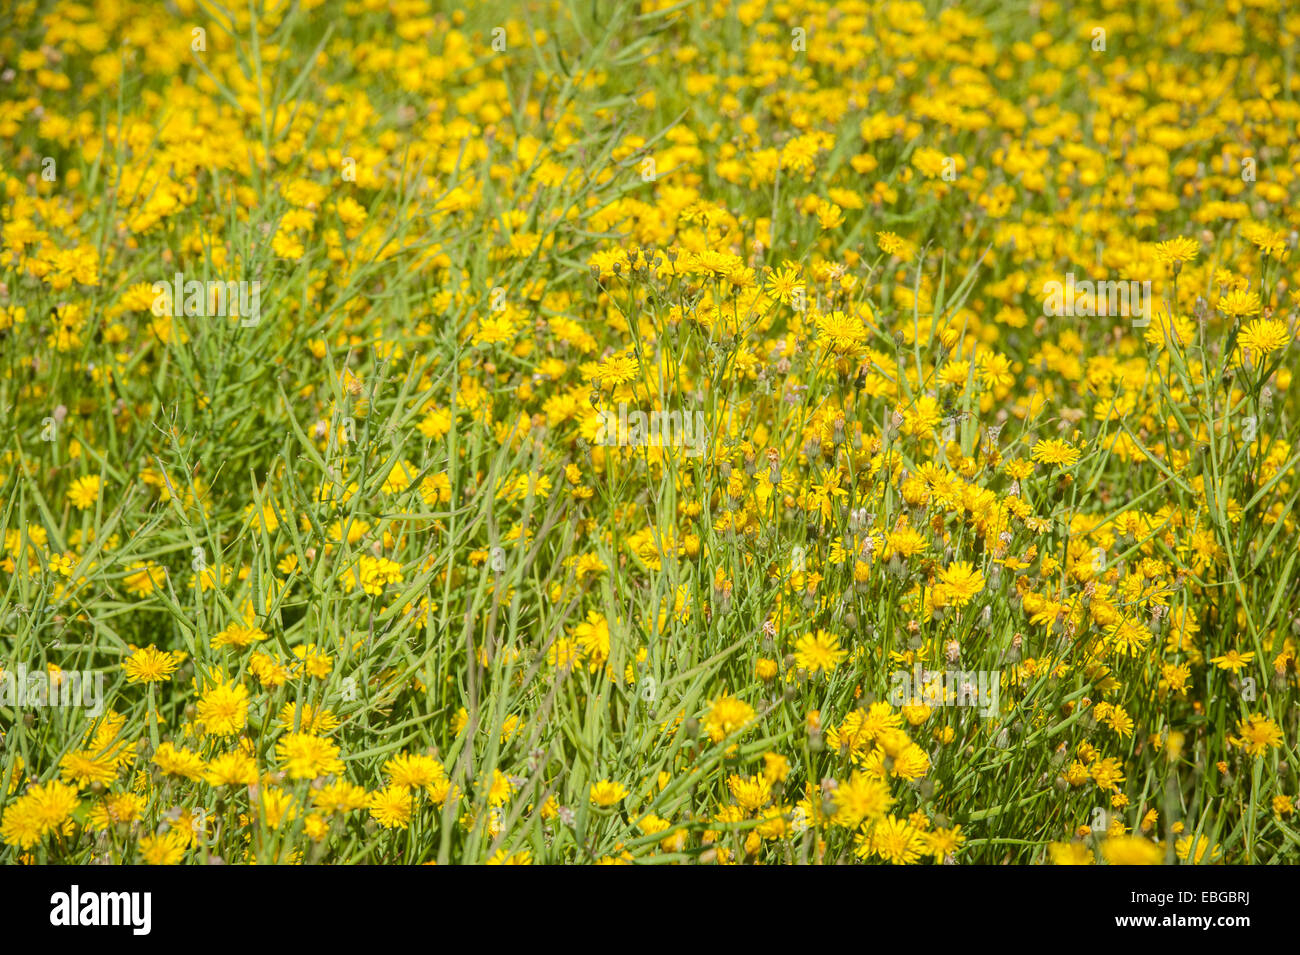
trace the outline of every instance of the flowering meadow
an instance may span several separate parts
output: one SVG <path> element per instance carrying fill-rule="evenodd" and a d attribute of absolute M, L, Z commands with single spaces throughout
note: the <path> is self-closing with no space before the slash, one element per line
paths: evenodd
<path fill-rule="evenodd" d="M 1300 316 L 1300 10 L 1283 0 L 972 0 L 246 0 L 2 0 L 0 31 L 0 864 L 1259 864 L 1299 862 L 1300 413 L 1293 376 Z"/>

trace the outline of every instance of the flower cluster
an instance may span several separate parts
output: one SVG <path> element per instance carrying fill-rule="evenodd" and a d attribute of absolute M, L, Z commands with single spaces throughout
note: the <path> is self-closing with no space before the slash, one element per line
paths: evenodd
<path fill-rule="evenodd" d="M 21 0 L 0 38 L 0 635 L 0 863 L 404 862 L 1109 863 L 1296 862 L 1299 426 L 1293 372 L 1300 317 L 1297 15 L 1279 0 L 1187 11 L 1173 0 L 1031 4 L 1025 16 L 898 0 L 579 4 L 341 0 L 236 4 L 221 17 L 200 0 Z"/>

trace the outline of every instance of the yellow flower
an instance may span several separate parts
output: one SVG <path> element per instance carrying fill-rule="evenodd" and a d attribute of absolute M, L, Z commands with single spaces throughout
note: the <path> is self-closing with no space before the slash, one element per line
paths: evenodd
<path fill-rule="evenodd" d="M 709 708 L 704 721 L 705 728 L 712 740 L 718 742 L 747 725 L 755 717 L 755 711 L 750 705 L 728 694 L 725 694 L 708 704 Z"/>
<path fill-rule="evenodd" d="M 333 668 L 333 658 L 329 655 L 312 643 L 294 647 L 293 652 L 295 657 L 302 662 L 303 668 L 309 675 L 322 680 L 328 677 Z"/>
<path fill-rule="evenodd" d="M 835 824 L 851 829 L 857 829 L 864 821 L 881 819 L 893 804 L 894 800 L 885 784 L 875 777 L 855 770 L 849 780 L 839 784 L 834 791 L 832 798 L 835 811 L 832 820 Z"/>
<path fill-rule="evenodd" d="M 160 744 L 151 761 L 165 774 L 179 776 L 195 781 L 204 778 L 205 766 L 201 756 L 183 747 L 176 747 L 170 740 Z"/>
<path fill-rule="evenodd" d="M 1196 240 L 1188 237 L 1178 237 L 1168 241 L 1157 243 L 1155 247 L 1155 254 L 1157 261 L 1175 266 L 1176 270 L 1182 263 L 1195 259 L 1199 253 L 1200 247 Z"/>
<path fill-rule="evenodd" d="M 330 733 L 339 726 L 339 720 L 330 709 L 309 704 L 285 703 L 279 711 L 277 723 L 280 728 L 316 734 Z"/>
<path fill-rule="evenodd" d="M 85 510 L 94 506 L 98 499 L 101 482 L 100 476 L 91 475 L 81 477 L 75 480 L 67 493 L 67 501 L 80 510 Z"/>
<path fill-rule="evenodd" d="M 403 578 L 401 565 L 391 559 L 379 557 L 364 556 L 360 558 L 359 573 L 362 590 L 368 594 L 379 596 L 387 585 L 402 582 Z"/>
<path fill-rule="evenodd" d="M 1101 844 L 1101 854 L 1108 863 L 1114 865 L 1160 865 L 1164 858 L 1164 851 L 1160 845 L 1140 837 L 1127 835 L 1110 836 Z"/>
<path fill-rule="evenodd" d="M 840 648 L 838 636 L 819 629 L 814 633 L 806 633 L 795 642 L 795 655 L 797 667 L 815 674 L 823 671 L 830 672 L 847 656 L 847 651 Z"/>
<path fill-rule="evenodd" d="M 945 605 L 961 607 L 969 603 L 985 586 L 985 578 L 981 570 L 975 568 L 970 562 L 958 561 L 940 571 L 937 597 L 941 597 Z"/>
<path fill-rule="evenodd" d="M 516 329 L 515 324 L 506 312 L 502 311 L 481 319 L 477 330 L 471 342 L 476 345 L 487 345 L 510 341 L 514 337 Z"/>
<path fill-rule="evenodd" d="M 85 787 L 95 783 L 107 785 L 113 783 L 117 777 L 117 769 L 114 758 L 110 755 L 89 750 L 77 750 L 64 754 L 60 760 L 60 776 L 65 782 L 74 783 L 79 787 Z"/>
<path fill-rule="evenodd" d="M 486 864 L 491 865 L 522 866 L 532 864 L 531 849 L 526 848 L 509 854 L 504 849 L 498 850 L 489 859 Z"/>
<path fill-rule="evenodd" d="M 404 829 L 408 827 L 411 819 L 414 803 L 411 790 L 404 786 L 390 785 L 384 789 L 373 793 L 369 796 L 368 805 L 370 815 L 385 829 Z"/>
<path fill-rule="evenodd" d="M 382 768 L 391 785 L 415 789 L 430 787 L 446 779 L 445 768 L 441 762 L 426 754 L 401 753 L 386 762 Z"/>
<path fill-rule="evenodd" d="M 728 788 L 731 794 L 741 808 L 751 813 L 759 809 L 768 803 L 772 797 L 771 784 L 764 776 L 760 775 L 746 777 L 738 774 L 731 774 L 728 779 Z"/>
<path fill-rule="evenodd" d="M 256 784 L 258 777 L 256 762 L 245 752 L 238 750 L 234 752 L 220 755 L 208 761 L 203 777 L 211 786 L 244 786 Z"/>
<path fill-rule="evenodd" d="M 184 652 L 159 651 L 154 645 L 141 649 L 135 649 L 121 665 L 126 674 L 128 683 L 162 683 L 167 681 L 185 658 Z"/>
<path fill-rule="evenodd" d="M 1270 719 L 1260 714 L 1252 714 L 1238 724 L 1237 731 L 1239 737 L 1229 737 L 1229 743 L 1243 749 L 1251 756 L 1258 757 L 1262 755 L 1270 748 L 1281 747 L 1283 740 L 1283 735 L 1279 726 Z"/>
<path fill-rule="evenodd" d="M 17 846 L 22 849 L 29 849 L 48 833 L 62 827 L 79 805 L 77 790 L 71 786 L 59 781 L 52 781 L 46 784 L 32 786 L 24 795 L 9 803 L 0 819 L 0 838 L 6 845 Z"/>
<path fill-rule="evenodd" d="M 139 561 L 133 563 L 127 568 L 128 572 L 124 579 L 124 585 L 129 593 L 139 597 L 147 596 L 162 587 L 166 580 L 166 569 L 150 561 Z"/>
<path fill-rule="evenodd" d="M 343 773 L 343 762 L 338 758 L 339 747 L 330 740 L 304 732 L 294 732 L 282 737 L 277 743 L 276 751 L 278 759 L 292 780 L 315 779 L 321 776 Z"/>
<path fill-rule="evenodd" d="M 888 255 L 893 255 L 905 261 L 911 259 L 912 251 L 910 245 L 893 232 L 877 232 L 877 243 L 882 252 Z"/>
<path fill-rule="evenodd" d="M 159 834 L 144 835 L 139 841 L 138 846 L 143 861 L 149 865 L 175 865 L 181 862 L 191 840 L 187 833 L 179 829 L 169 829 Z"/>
<path fill-rule="evenodd" d="M 1250 351 L 1253 356 L 1264 356 L 1285 347 L 1291 342 L 1292 337 L 1285 323 L 1274 319 L 1259 319 L 1246 326 L 1241 332 L 1238 343 L 1241 348 Z"/>
<path fill-rule="evenodd" d="M 1119 761 L 1111 756 L 1096 761 L 1088 771 L 1100 789 L 1108 791 L 1118 791 L 1118 784 L 1124 781 L 1123 768 Z"/>
<path fill-rule="evenodd" d="M 1068 467 L 1079 460 L 1082 453 L 1067 442 L 1057 439 L 1048 439 L 1037 443 L 1033 447 L 1031 457 L 1036 461 L 1051 464 L 1056 464 Z"/>
<path fill-rule="evenodd" d="M 766 752 L 764 756 L 764 776 L 772 783 L 784 782 L 790 770 L 789 760 L 784 756 L 774 752 Z"/>
<path fill-rule="evenodd" d="M 887 815 L 882 821 L 877 823 L 858 839 L 857 856 L 864 858 L 874 855 L 891 864 L 911 864 L 919 861 L 925 849 L 923 834 L 906 821 Z"/>
<path fill-rule="evenodd" d="M 219 680 L 202 695 L 197 706 L 197 720 L 208 734 L 226 736 L 237 734 L 245 725 L 249 700 L 247 690 L 243 685 Z"/>
<path fill-rule="evenodd" d="M 1227 316 L 1235 318 L 1254 314 L 1259 312 L 1262 306 L 1258 294 L 1240 289 L 1233 289 L 1219 299 L 1216 306 L 1218 310 L 1224 312 Z"/>
<path fill-rule="evenodd" d="M 592 805 L 599 808 L 604 808 L 612 806 L 623 800 L 629 792 L 623 784 L 606 780 L 601 780 L 591 785 L 589 797 Z"/>
<path fill-rule="evenodd" d="M 626 353 L 612 355 L 600 363 L 595 373 L 602 386 L 616 386 L 634 380 L 639 373 L 639 364 L 633 355 Z"/>
<path fill-rule="evenodd" d="M 233 621 L 211 638 L 211 644 L 214 650 L 226 647 L 234 647 L 242 649 L 248 647 L 251 643 L 268 639 L 268 635 L 258 627 L 248 625 L 241 621 Z"/>
<path fill-rule="evenodd" d="M 859 351 L 867 339 L 867 329 L 861 318 L 837 310 L 817 316 L 816 324 L 820 335 L 830 350 L 837 354 L 848 355 Z"/>
<path fill-rule="evenodd" d="M 610 628 L 605 617 L 595 611 L 589 611 L 586 620 L 574 629 L 573 635 L 588 661 L 591 672 L 596 672 L 608 659 L 610 652 Z"/>
<path fill-rule="evenodd" d="M 1061 842 L 1054 842 L 1049 844 L 1048 849 L 1050 861 L 1054 865 L 1091 865 L 1095 862 L 1091 851 L 1084 842 L 1065 843 Z"/>
<path fill-rule="evenodd" d="M 1178 858 L 1183 861 L 1191 860 L 1193 864 L 1204 864 L 1208 862 L 1217 862 L 1222 854 L 1222 847 L 1216 843 L 1212 845 L 1208 837 L 1189 835 L 1178 839 L 1175 844 L 1175 850 Z"/>
<path fill-rule="evenodd" d="M 1255 655 L 1253 651 L 1241 653 L 1234 649 L 1222 655 L 1212 658 L 1208 661 L 1221 669 L 1236 672 L 1246 667 L 1253 659 Z"/>

